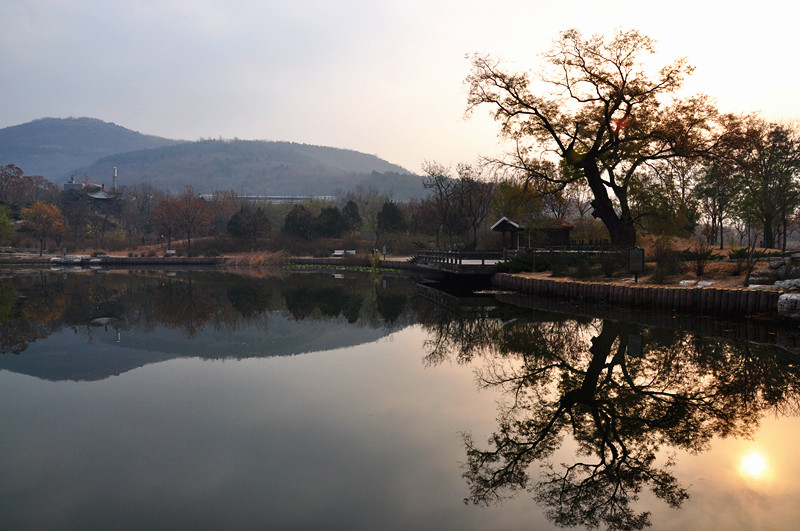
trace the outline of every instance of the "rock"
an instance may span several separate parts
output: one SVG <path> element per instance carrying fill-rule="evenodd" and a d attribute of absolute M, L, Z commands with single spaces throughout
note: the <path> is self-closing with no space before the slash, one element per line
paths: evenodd
<path fill-rule="evenodd" d="M 714 281 L 700 281 L 696 283 L 697 287 L 709 287 L 713 285 L 714 283 Z"/>
<path fill-rule="evenodd" d="M 762 291 L 770 288 L 773 286 L 758 284 L 751 284 L 746 287 L 751 290 Z"/>
<path fill-rule="evenodd" d="M 786 264 L 785 263 L 783 259 L 778 259 L 780 260 L 774 260 L 769 262 L 769 268 L 774 270 L 782 267 Z"/>
<path fill-rule="evenodd" d="M 679 284 L 680 286 L 685 287 L 694 286 L 698 282 L 694 280 L 683 280 L 679 282 Z"/>
<path fill-rule="evenodd" d="M 800 320 L 800 294 L 782 294 L 779 299 L 777 305 L 777 309 L 780 316 L 791 319 Z"/>
<path fill-rule="evenodd" d="M 788 266 L 780 272 L 783 279 L 791 279 L 800 278 L 800 267 L 796 266 Z"/>
<path fill-rule="evenodd" d="M 788 292 L 800 292 L 800 279 L 796 278 L 791 280 L 778 281 L 774 283 L 774 287 L 779 290 L 782 290 Z"/>

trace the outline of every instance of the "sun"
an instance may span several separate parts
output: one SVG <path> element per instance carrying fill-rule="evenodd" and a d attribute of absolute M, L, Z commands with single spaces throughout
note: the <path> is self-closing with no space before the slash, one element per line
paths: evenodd
<path fill-rule="evenodd" d="M 743 457 L 740 463 L 740 473 L 744 476 L 755 478 L 760 478 L 764 476 L 767 470 L 767 462 L 763 455 L 756 452 L 751 452 Z"/>

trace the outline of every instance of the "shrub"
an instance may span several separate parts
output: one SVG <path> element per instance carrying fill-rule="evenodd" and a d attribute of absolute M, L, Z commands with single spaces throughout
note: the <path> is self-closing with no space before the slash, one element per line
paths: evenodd
<path fill-rule="evenodd" d="M 626 267 L 627 257 L 624 251 L 620 250 L 602 253 L 598 256 L 598 261 L 605 277 L 610 278 L 624 271 Z"/>
<path fill-rule="evenodd" d="M 652 277 L 653 281 L 657 283 L 663 283 L 667 281 L 669 277 L 681 272 L 682 268 L 678 253 L 672 247 L 672 242 L 670 238 L 659 238 L 654 242 L 653 253 L 653 257 L 656 263 L 656 267 Z"/>
<path fill-rule="evenodd" d="M 498 271 L 507 273 L 530 272 L 532 271 L 539 272 L 545 271 L 550 269 L 550 257 L 549 253 L 538 253 L 534 254 L 529 252 L 525 254 L 517 256 L 503 263 L 498 266 Z"/>
<path fill-rule="evenodd" d="M 372 253 L 369 258 L 370 266 L 374 269 L 380 268 L 380 264 L 381 258 L 379 253 Z"/>
<path fill-rule="evenodd" d="M 731 276 L 738 276 L 743 274 L 746 266 L 745 259 L 735 259 L 732 261 L 734 265 L 730 272 Z"/>
<path fill-rule="evenodd" d="M 233 258 L 231 262 L 234 267 L 249 267 L 256 268 L 266 266 L 280 266 L 285 264 L 285 255 L 281 252 L 257 252 L 246 255 Z"/>
<path fill-rule="evenodd" d="M 592 259 L 582 259 L 577 261 L 578 262 L 572 275 L 580 279 L 586 279 L 591 278 L 594 274 L 594 265 Z"/>
<path fill-rule="evenodd" d="M 744 247 L 728 251 L 728 258 L 733 260 L 736 259 L 747 259 L 749 252 L 748 248 Z M 753 255 L 754 259 L 760 258 L 775 257 L 782 257 L 782 252 L 778 251 L 755 251 Z"/>
<path fill-rule="evenodd" d="M 704 275 L 706 265 L 708 261 L 714 259 L 711 246 L 705 239 L 700 238 L 695 241 L 690 249 L 682 250 L 678 255 L 680 260 L 692 262 L 694 267 L 694 271 L 697 276 L 700 277 Z"/>
<path fill-rule="evenodd" d="M 567 256 L 563 253 L 553 253 L 551 257 L 551 266 L 550 268 L 552 276 L 557 277 L 566 276 L 567 274 L 569 263 Z"/>

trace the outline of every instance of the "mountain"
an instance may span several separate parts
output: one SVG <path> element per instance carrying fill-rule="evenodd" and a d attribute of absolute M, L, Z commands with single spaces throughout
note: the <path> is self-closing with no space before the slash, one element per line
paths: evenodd
<path fill-rule="evenodd" d="M 59 185 L 73 175 L 80 181 L 88 174 L 90 182 L 109 185 L 116 166 L 121 186 L 149 182 L 158 188 L 179 191 L 189 184 L 199 193 L 210 193 L 216 190 L 231 190 L 244 195 L 332 195 L 339 191 L 352 190 L 358 186 L 375 188 L 400 200 L 424 194 L 420 179 L 403 168 L 374 156 L 350 150 L 286 142 L 231 140 L 206 140 L 187 142 L 145 135 L 114 124 L 91 118 L 45 118 L 20 125 L 0 129 L 0 165 L 16 164 L 28 175 L 41 175 Z"/>
<path fill-rule="evenodd" d="M 23 124 L 0 129 L 0 165 L 14 164 L 20 167 L 27 175 L 41 175 L 56 183 L 66 179 L 74 168 L 90 165 L 100 158 L 116 153 L 160 147 L 175 144 L 179 141 L 142 134 L 114 124 L 91 118 L 44 118 Z"/>
<path fill-rule="evenodd" d="M 159 188 L 178 191 L 189 183 L 198 192 L 210 193 L 216 190 L 231 190 L 244 195 L 333 195 L 339 190 L 350 190 L 358 186 L 371 186 L 383 192 L 392 191 L 394 197 L 401 199 L 421 195 L 423 191 L 420 178 L 401 167 L 387 162 L 375 156 L 349 150 L 285 142 L 233 140 L 203 140 L 164 147 L 117 154 L 102 158 L 90 166 L 79 168 L 74 171 L 76 176 L 90 175 L 92 182 L 108 182 L 116 166 L 120 184 L 129 185 L 146 181 Z"/>

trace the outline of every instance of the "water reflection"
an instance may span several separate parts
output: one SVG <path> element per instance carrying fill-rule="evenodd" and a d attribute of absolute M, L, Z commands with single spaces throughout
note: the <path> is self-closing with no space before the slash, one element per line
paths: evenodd
<path fill-rule="evenodd" d="M 756 479 L 764 479 L 768 471 L 768 466 L 766 458 L 761 453 L 755 452 L 751 452 L 743 457 L 740 464 L 740 471 L 743 476 Z"/>
<path fill-rule="evenodd" d="M 553 529 L 559 526 L 625 528 L 785 528 L 797 521 L 797 461 L 784 441 L 800 434 L 799 421 L 783 417 L 798 411 L 798 334 L 752 323 L 691 321 L 667 315 L 601 316 L 571 306 L 572 313 L 531 309 L 503 303 L 504 296 L 455 296 L 418 286 L 407 278 L 295 273 L 276 278 L 246 278 L 226 273 L 124 273 L 97 276 L 38 274 L 0 282 L 0 399 L 4 429 L 0 434 L 0 528 L 110 528 L 231 527 L 261 529 Z M 482 392 L 475 392 L 473 369 Z M 542 507 L 526 499 L 529 491 Z"/>
<path fill-rule="evenodd" d="M 415 295 L 414 284 L 405 279 L 364 275 L 296 274 L 263 278 L 195 271 L 178 273 L 151 272 L 147 273 L 124 272 L 102 275 L 71 275 L 67 277 L 47 272 L 0 281 L 0 367 L 49 379 L 83 379 L 88 376 L 81 367 L 92 361 L 94 380 L 148 363 L 176 356 L 188 356 L 208 358 L 240 358 L 284 355 L 335 348 L 373 341 L 411 323 L 408 300 Z M 58 372 L 53 363 L 40 363 L 43 349 L 50 353 L 58 346 L 42 340 L 64 334 L 68 331 L 83 339 L 88 345 L 118 343 L 118 348 L 135 350 L 122 358 L 112 356 L 115 351 L 98 352 L 90 361 L 88 350 L 59 352 Z M 38 345 L 35 353 L 28 352 L 32 344 Z"/>
<path fill-rule="evenodd" d="M 466 459 L 464 476 L 469 486 L 468 503 L 491 506 L 523 490 L 530 491 L 557 526 L 638 530 L 651 525 L 651 512 L 635 506 L 645 488 L 670 507 L 680 508 L 689 497 L 689 489 L 675 478 L 673 453 L 678 450 L 696 454 L 707 450 L 713 437 L 750 437 L 766 413 L 796 414 L 800 387 L 798 350 L 785 345 L 726 340 L 605 319 L 577 319 L 543 311 L 528 319 L 515 319 L 488 311 L 479 317 L 432 320 L 428 325 L 427 362 L 434 365 L 451 358 L 463 363 L 480 355 L 479 387 L 503 390 L 495 431 L 484 445 L 465 433 Z M 753 453 L 742 462 L 742 473 L 762 478 L 768 469 L 764 457 Z M 556 463 L 552 460 L 567 439 L 573 441 L 577 449 L 571 461 Z"/>

